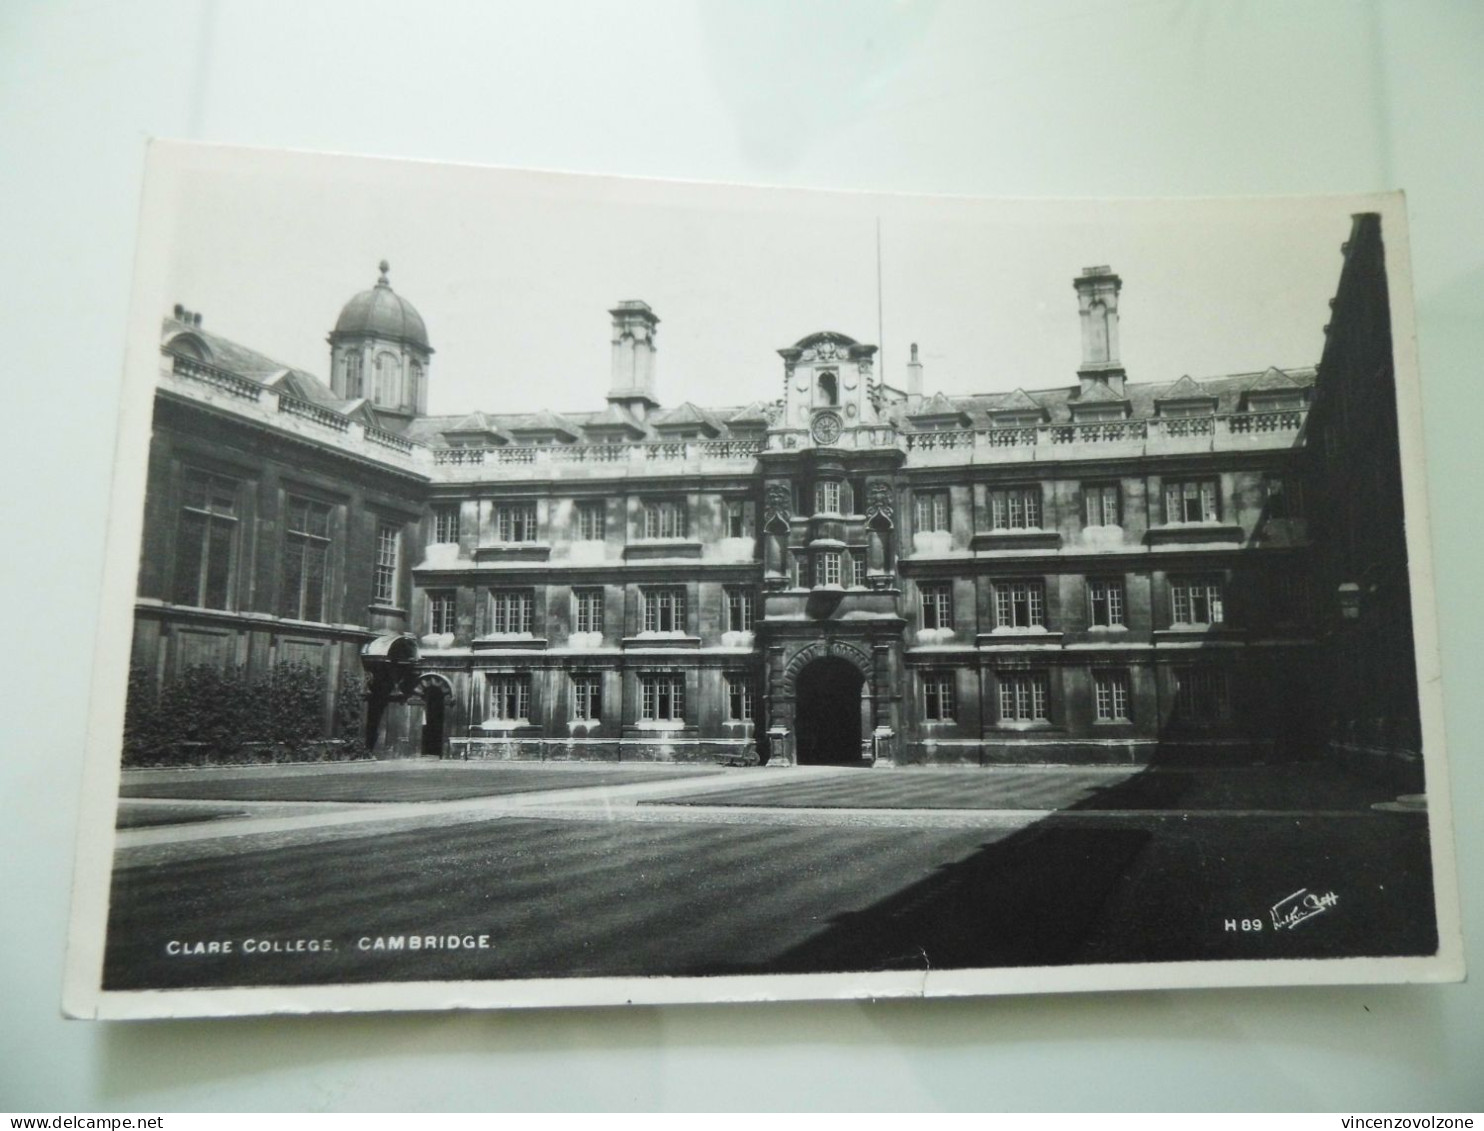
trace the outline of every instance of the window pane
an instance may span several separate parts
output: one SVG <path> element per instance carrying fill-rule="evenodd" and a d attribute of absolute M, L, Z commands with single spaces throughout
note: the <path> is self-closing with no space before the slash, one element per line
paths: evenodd
<path fill-rule="evenodd" d="M 291 537 L 286 543 L 284 549 L 284 566 L 281 590 L 280 615 L 297 620 L 302 617 L 305 541 Z"/>
<path fill-rule="evenodd" d="M 459 507 L 455 505 L 441 505 L 436 508 L 434 514 L 434 542 L 447 543 L 457 542 L 460 536 L 459 521 L 460 516 Z"/>
<path fill-rule="evenodd" d="M 208 525 L 207 558 L 204 581 L 205 590 L 201 603 L 208 608 L 223 609 L 229 608 L 229 589 L 235 528 L 233 523 L 219 519 L 212 519 Z"/>
<path fill-rule="evenodd" d="M 1009 721 L 1046 721 L 1048 717 L 1049 680 L 1043 672 L 1007 672 L 999 675 L 999 698 L 1001 719 Z"/>
<path fill-rule="evenodd" d="M 304 594 L 302 619 L 314 621 L 323 620 L 323 603 L 326 573 L 326 546 L 322 543 L 309 542 L 304 547 Z"/>
<path fill-rule="evenodd" d="M 921 586 L 923 626 L 929 629 L 950 628 L 952 623 L 952 613 L 951 590 L 947 584 L 934 584 Z"/>
<path fill-rule="evenodd" d="M 205 515 L 196 511 L 185 510 L 181 512 L 177 533 L 173 599 L 175 603 L 194 606 L 200 604 L 201 573 L 206 544 L 208 519 Z"/>

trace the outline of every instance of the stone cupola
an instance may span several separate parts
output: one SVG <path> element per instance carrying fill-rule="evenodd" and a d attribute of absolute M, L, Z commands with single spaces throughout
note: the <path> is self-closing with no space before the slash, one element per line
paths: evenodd
<path fill-rule="evenodd" d="M 373 287 L 356 295 L 345 304 L 328 339 L 331 349 L 331 386 L 336 395 L 350 402 L 364 398 L 388 427 L 401 428 L 414 417 L 427 413 L 428 369 L 432 353 L 424 320 L 411 303 L 391 290 L 388 261 L 380 261 L 378 279 Z"/>

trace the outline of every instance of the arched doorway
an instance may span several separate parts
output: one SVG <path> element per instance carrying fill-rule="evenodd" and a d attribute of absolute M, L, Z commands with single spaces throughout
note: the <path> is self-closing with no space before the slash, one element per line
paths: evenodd
<path fill-rule="evenodd" d="M 858 765 L 861 761 L 863 673 L 853 664 L 838 657 L 824 657 L 812 661 L 800 671 L 796 683 L 795 718 L 798 764 Z"/>
<path fill-rule="evenodd" d="M 418 692 L 423 701 L 423 717 L 420 736 L 419 751 L 424 756 L 443 757 L 445 753 L 446 721 L 446 712 L 452 689 L 441 678 L 429 676 L 419 681 Z"/>

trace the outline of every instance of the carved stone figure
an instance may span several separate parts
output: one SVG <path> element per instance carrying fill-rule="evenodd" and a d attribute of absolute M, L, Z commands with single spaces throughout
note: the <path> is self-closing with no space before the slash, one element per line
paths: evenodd
<path fill-rule="evenodd" d="M 765 523 L 777 520 L 788 523 L 792 516 L 792 490 L 788 483 L 776 482 L 768 485 L 765 498 L 764 519 Z"/>
<path fill-rule="evenodd" d="M 867 487 L 867 502 L 866 515 L 871 518 L 879 517 L 890 520 L 894 517 L 894 492 L 890 483 L 883 480 L 871 480 Z"/>

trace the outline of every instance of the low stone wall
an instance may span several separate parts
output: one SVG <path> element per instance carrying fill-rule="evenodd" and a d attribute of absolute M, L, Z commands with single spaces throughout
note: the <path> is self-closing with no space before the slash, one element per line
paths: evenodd
<path fill-rule="evenodd" d="M 909 741 L 901 744 L 897 765 L 989 766 L 996 765 L 1184 765 L 1207 766 L 1235 765 L 1274 761 L 1273 743 L 1265 741 L 1229 740 L 1165 740 L 1093 741 L 1052 738 L 1037 742 L 955 740 L 933 742 Z"/>
<path fill-rule="evenodd" d="M 637 762 L 755 765 L 759 761 L 755 743 L 749 740 L 694 739 L 690 740 L 577 740 L 546 738 L 454 738 L 449 740 L 449 756 L 463 760 L 556 762 L 630 763 Z"/>

